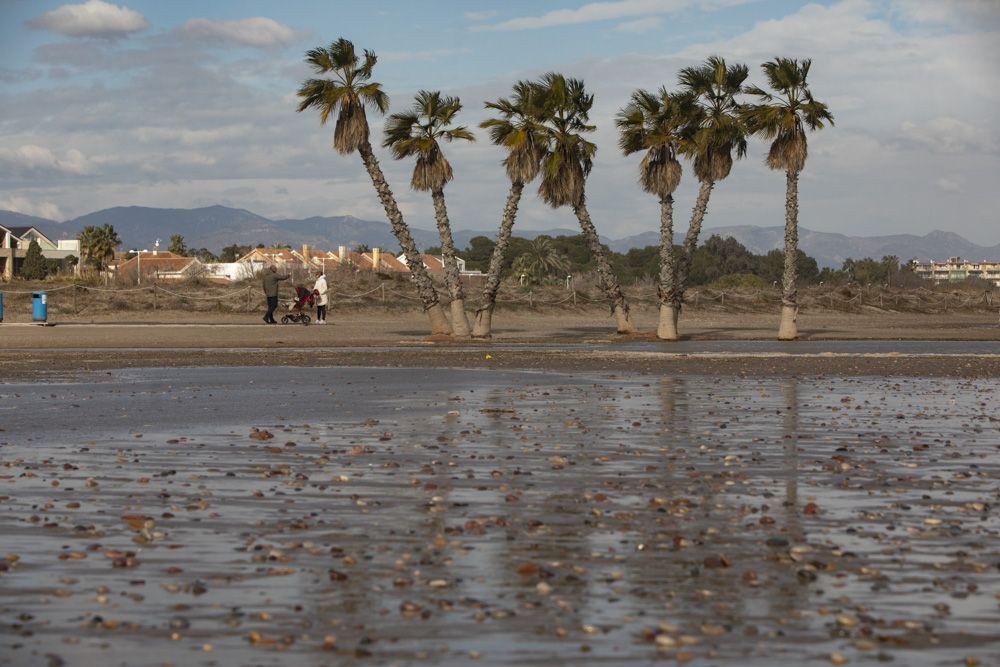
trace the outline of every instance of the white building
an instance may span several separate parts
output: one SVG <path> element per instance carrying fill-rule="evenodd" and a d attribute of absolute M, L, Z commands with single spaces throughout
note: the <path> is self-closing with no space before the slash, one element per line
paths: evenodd
<path fill-rule="evenodd" d="M 970 278 L 978 278 L 989 282 L 1000 288 L 1000 261 L 976 261 L 964 260 L 960 257 L 950 257 L 947 261 L 939 262 L 934 260 L 925 263 L 914 260 L 912 265 L 915 273 L 919 276 L 938 284 L 961 281 Z"/>

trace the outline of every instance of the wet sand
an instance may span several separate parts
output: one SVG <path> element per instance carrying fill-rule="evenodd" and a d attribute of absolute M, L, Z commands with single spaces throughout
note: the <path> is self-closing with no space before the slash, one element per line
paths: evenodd
<path fill-rule="evenodd" d="M 803 342 L 773 343 L 773 317 L 689 318 L 681 344 L 614 335 L 601 314 L 499 317 L 493 341 L 463 341 L 426 337 L 424 317 L 364 313 L 326 327 L 268 327 L 243 319 L 207 324 L 176 314 L 157 324 L 0 325 L 0 665 L 622 665 L 675 664 L 751 666 L 887 662 L 904 665 L 1000 664 L 1000 486 L 1000 333 L 991 316 L 802 318 Z"/>
<path fill-rule="evenodd" d="M 885 662 L 902 665 L 995 664 L 1000 660 L 1000 520 L 997 515 L 1000 435 L 1000 383 L 994 380 L 932 382 L 922 378 L 736 377 L 608 372 L 273 367 L 110 370 L 0 385 L 0 535 L 0 665 L 179 665 L 609 665 L 613 664 L 784 665 Z"/>
<path fill-rule="evenodd" d="M 1000 377 L 1000 327 L 993 315 L 853 315 L 820 313 L 800 316 L 802 341 L 761 354 L 749 348 L 740 353 L 713 354 L 658 340 L 650 333 L 656 325 L 647 314 L 637 313 L 638 336 L 617 336 L 604 310 L 550 315 L 522 312 L 497 314 L 493 339 L 486 341 L 463 341 L 427 336 L 426 318 L 418 312 L 391 314 L 368 311 L 340 315 L 327 326 L 265 326 L 254 316 L 220 316 L 209 321 L 177 311 L 158 312 L 159 323 L 112 321 L 106 323 L 62 322 L 54 326 L 0 325 L 0 364 L 6 378 L 27 377 L 46 371 L 91 370 L 151 366 L 298 366 L 463 367 L 516 369 L 615 370 L 649 373 L 672 372 L 722 374 L 774 374 L 905 375 L 979 377 Z M 772 316 L 745 314 L 734 316 L 701 312 L 686 314 L 682 329 L 687 346 L 702 341 L 774 341 L 777 320 Z M 920 355 L 898 354 L 891 349 L 882 354 L 828 354 L 802 343 L 869 340 L 927 341 Z M 978 353 L 961 356 L 936 354 L 935 341 L 979 341 Z"/>

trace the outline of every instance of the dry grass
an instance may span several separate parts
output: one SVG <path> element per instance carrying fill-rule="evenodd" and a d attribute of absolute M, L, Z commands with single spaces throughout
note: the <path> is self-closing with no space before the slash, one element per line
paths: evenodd
<path fill-rule="evenodd" d="M 197 279 L 183 282 L 161 282 L 150 285 L 105 285 L 102 280 L 79 278 L 0 283 L 7 321 L 31 319 L 31 291 L 46 290 L 50 317 L 88 317 L 130 313 L 174 312 L 179 313 L 232 314 L 262 312 L 266 302 L 257 279 L 230 285 L 221 285 Z M 1000 306 L 1000 290 L 971 286 L 900 288 L 819 286 L 800 289 L 798 301 L 803 312 L 896 313 L 995 312 Z M 329 274 L 332 312 L 375 308 L 389 312 L 421 308 L 415 287 L 405 277 L 340 269 Z M 595 275 L 578 276 L 569 290 L 562 282 L 543 285 L 519 285 L 514 279 L 503 282 L 498 297 L 500 309 L 553 312 L 586 310 L 606 306 L 606 300 L 596 285 Z M 765 313 L 772 312 L 781 304 L 780 288 L 715 289 L 705 287 L 688 290 L 685 298 L 688 311 Z M 655 283 L 648 279 L 623 288 L 632 307 L 655 310 L 657 303 Z M 282 304 L 291 298 L 293 284 L 311 285 L 312 279 L 304 274 L 296 275 L 282 286 Z M 479 301 L 479 285 L 467 286 L 468 307 L 473 310 Z M 438 281 L 443 301 L 447 290 Z"/>

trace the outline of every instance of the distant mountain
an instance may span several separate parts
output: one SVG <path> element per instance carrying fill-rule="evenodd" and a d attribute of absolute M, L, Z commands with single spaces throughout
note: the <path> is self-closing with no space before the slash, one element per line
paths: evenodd
<path fill-rule="evenodd" d="M 112 224 L 121 237 L 125 248 L 151 248 L 157 238 L 165 248 L 172 234 L 181 234 L 190 248 L 206 247 L 216 252 L 231 244 L 288 244 L 296 248 L 304 244 L 323 249 L 335 249 L 339 244 L 352 248 L 360 244 L 398 250 L 398 245 L 387 222 L 362 220 L 351 216 L 338 216 L 272 220 L 249 211 L 218 206 L 193 209 L 168 209 L 141 207 L 115 207 L 92 213 L 62 223 L 8 211 L 0 211 L 0 224 L 11 226 L 36 226 L 52 238 L 74 238 L 85 225 Z M 800 247 L 822 266 L 840 267 L 845 259 L 894 255 L 905 261 L 915 257 L 921 259 L 944 259 L 955 255 L 978 260 L 1000 259 L 1000 244 L 990 247 L 977 245 L 952 232 L 933 231 L 923 236 L 904 234 L 869 237 L 855 237 L 800 228 Z M 703 240 L 714 234 L 733 237 L 755 254 L 783 248 L 783 227 L 730 226 L 704 229 Z M 601 239 L 617 252 L 659 244 L 659 233 L 651 231 L 617 240 Z M 527 230 L 515 228 L 515 236 L 531 239 L 540 234 L 555 236 L 578 234 L 578 229 Z M 412 234 L 419 248 L 439 245 L 437 232 L 411 227 Z M 468 247 L 471 237 L 484 235 L 492 238 L 496 231 L 456 230 L 453 235 L 458 248 Z M 677 233 L 675 243 L 682 242 L 682 233 Z"/>
<path fill-rule="evenodd" d="M 7 227 L 35 227 L 42 230 L 44 234 L 46 230 L 59 223 L 55 221 L 43 218 L 23 214 L 11 211 L 0 210 L 0 225 Z"/>
<path fill-rule="evenodd" d="M 839 268 L 846 259 L 870 257 L 877 259 L 887 255 L 894 255 L 904 262 L 913 258 L 942 260 L 954 256 L 981 260 L 1000 259 L 1000 244 L 990 247 L 977 245 L 952 232 L 935 230 L 923 236 L 908 234 L 866 237 L 858 237 L 814 231 L 799 227 L 799 247 L 807 254 L 815 258 L 821 267 Z M 702 240 L 714 235 L 734 238 L 755 254 L 761 254 L 784 247 L 784 227 L 729 226 L 703 229 Z M 610 242 L 609 247 L 617 252 L 625 252 L 631 248 L 659 244 L 658 232 L 647 232 Z M 674 242 L 680 244 L 683 240 L 683 233 L 676 233 Z"/>

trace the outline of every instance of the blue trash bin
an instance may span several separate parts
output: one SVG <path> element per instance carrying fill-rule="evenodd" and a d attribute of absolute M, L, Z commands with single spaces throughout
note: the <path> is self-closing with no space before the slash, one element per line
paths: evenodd
<path fill-rule="evenodd" d="M 47 319 L 47 293 L 43 291 L 32 292 L 32 319 L 36 322 L 45 322 Z"/>

